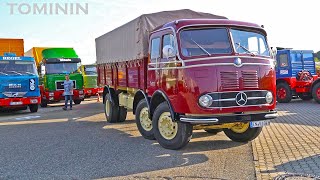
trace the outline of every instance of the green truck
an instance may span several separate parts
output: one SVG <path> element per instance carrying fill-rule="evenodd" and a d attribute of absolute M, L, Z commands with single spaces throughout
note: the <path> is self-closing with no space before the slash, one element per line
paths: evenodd
<path fill-rule="evenodd" d="M 73 98 L 75 104 L 80 104 L 84 100 L 83 81 L 83 77 L 78 68 L 80 66 L 81 60 L 78 56 L 73 48 L 55 48 L 37 47 L 33 47 L 24 54 L 28 56 L 34 57 L 40 77 L 41 106 L 42 107 L 46 107 L 48 103 L 52 103 L 57 102 L 64 100 L 64 88 L 63 83 L 65 79 L 65 75 L 68 74 L 70 75 L 70 80 L 74 81 L 74 85 Z"/>
<path fill-rule="evenodd" d="M 98 77 L 97 73 L 97 69 L 96 65 L 92 64 L 90 65 L 81 65 L 81 67 L 79 68 L 83 76 L 84 82 L 84 90 L 85 98 L 89 98 L 98 94 L 102 94 L 103 92 L 103 87 L 99 87 L 97 83 L 97 77 Z"/>

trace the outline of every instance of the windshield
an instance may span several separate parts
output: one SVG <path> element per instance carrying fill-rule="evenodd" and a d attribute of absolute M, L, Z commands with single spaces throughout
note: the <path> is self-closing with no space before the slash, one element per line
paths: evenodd
<path fill-rule="evenodd" d="M 186 57 L 196 56 L 200 56 L 205 55 L 209 56 L 213 54 L 228 54 L 232 52 L 231 45 L 229 44 L 231 44 L 228 37 L 228 33 L 226 28 L 208 28 L 204 29 L 195 29 L 183 30 L 180 34 L 180 42 L 182 55 Z"/>
<path fill-rule="evenodd" d="M 242 30 L 234 29 L 230 29 L 236 52 L 242 54 L 248 54 L 266 56 L 270 56 L 270 54 L 266 40 L 264 35 L 260 34 L 260 33 Z"/>
<path fill-rule="evenodd" d="M 32 61 L 15 61 L 12 60 L 8 61 L 0 61 L 0 76 L 15 75 L 33 75 L 37 74 L 36 68 L 34 62 Z"/>
<path fill-rule="evenodd" d="M 45 66 L 46 74 L 66 74 L 78 72 L 77 71 L 78 66 L 77 63 L 53 63 L 51 64 L 46 64 Z"/>
<path fill-rule="evenodd" d="M 96 75 L 97 73 L 97 68 L 94 66 L 85 66 L 84 68 L 86 76 L 87 75 Z"/>

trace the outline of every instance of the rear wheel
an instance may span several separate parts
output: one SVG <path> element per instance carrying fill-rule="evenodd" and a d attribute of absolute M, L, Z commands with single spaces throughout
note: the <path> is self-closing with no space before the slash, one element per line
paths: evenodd
<path fill-rule="evenodd" d="M 32 112 L 33 113 L 38 111 L 38 104 L 32 104 L 30 105 L 29 106 L 30 112 Z"/>
<path fill-rule="evenodd" d="M 80 104 L 81 103 L 81 99 L 75 99 L 74 102 L 76 104 Z"/>
<path fill-rule="evenodd" d="M 288 84 L 286 83 L 279 83 L 277 86 L 277 101 L 281 103 L 287 103 L 291 101 L 292 97 L 292 93 L 290 88 Z"/>
<path fill-rule="evenodd" d="M 207 133 L 215 135 L 216 134 L 224 130 L 220 129 L 205 129 L 205 130 Z"/>
<path fill-rule="evenodd" d="M 306 100 L 311 100 L 312 98 L 312 94 L 310 93 L 298 93 L 298 96 L 303 100 L 308 101 Z"/>
<path fill-rule="evenodd" d="M 320 83 L 318 83 L 314 85 L 312 91 L 312 95 L 314 99 L 317 103 L 320 103 Z"/>
<path fill-rule="evenodd" d="M 224 133 L 233 141 L 238 142 L 246 142 L 250 141 L 254 139 L 261 133 L 262 129 L 262 127 L 254 128 L 250 128 L 249 126 L 249 122 L 247 123 L 237 123 L 236 125 L 229 129 L 224 129 Z"/>
<path fill-rule="evenodd" d="M 107 122 L 112 123 L 116 123 L 118 121 L 119 113 L 119 106 L 115 103 L 111 103 L 111 96 L 110 94 L 106 94 L 105 98 L 105 102 L 104 106 L 105 116 L 107 120 Z"/>
<path fill-rule="evenodd" d="M 126 120 L 127 114 L 127 109 L 125 107 L 121 106 L 119 108 L 119 117 L 118 122 L 124 122 Z"/>
<path fill-rule="evenodd" d="M 170 149 L 175 150 L 180 149 L 187 145 L 191 138 L 192 134 L 192 125 L 188 123 L 176 122 L 172 120 L 169 108 L 167 102 L 162 102 L 156 109 L 153 116 L 152 123 L 154 134 L 155 137 L 161 146 L 167 149 Z"/>
<path fill-rule="evenodd" d="M 144 99 L 138 103 L 135 113 L 135 118 L 137 126 L 138 129 L 140 133 L 145 139 L 149 139 L 151 140 L 155 139 L 153 131 L 152 121 L 149 117 L 149 111 L 147 103 L 148 102 Z"/>

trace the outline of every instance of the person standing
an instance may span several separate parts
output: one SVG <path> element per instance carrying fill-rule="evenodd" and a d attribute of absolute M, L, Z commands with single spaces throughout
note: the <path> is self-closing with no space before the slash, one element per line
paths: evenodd
<path fill-rule="evenodd" d="M 65 76 L 66 81 L 65 79 L 64 83 L 64 87 L 65 103 L 65 107 L 64 105 L 63 110 L 67 110 L 68 102 L 70 99 L 70 110 L 72 110 L 73 92 L 73 88 L 74 84 L 72 80 L 69 79 L 69 75 L 67 73 Z"/>

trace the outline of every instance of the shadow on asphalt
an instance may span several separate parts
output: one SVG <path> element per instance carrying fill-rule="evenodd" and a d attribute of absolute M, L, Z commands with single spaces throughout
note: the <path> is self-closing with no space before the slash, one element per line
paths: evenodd
<path fill-rule="evenodd" d="M 133 131 L 137 132 L 135 121 L 129 120 L 120 124 L 111 124 L 104 121 L 103 109 L 100 104 L 96 103 L 88 105 L 84 104 L 78 106 L 76 110 L 72 111 L 52 111 L 32 121 L 41 122 L 38 124 L 28 124 L 0 126 L 0 140 L 1 144 L 0 161 L 0 179 L 92 179 L 123 176 L 173 168 L 189 166 L 206 162 L 209 158 L 201 152 L 208 151 L 226 149 L 243 145 L 243 144 L 230 141 L 220 140 L 210 140 L 190 142 L 184 149 L 176 151 L 164 149 L 155 141 L 147 140 L 140 136 L 133 136 L 128 132 Z M 65 121 L 53 122 L 47 123 L 54 115 L 57 120 L 65 119 Z M 207 136 L 203 133 L 195 133 L 195 138 L 201 138 Z M 115 125 L 125 130 L 123 130 L 111 127 Z M 80 120 L 73 120 L 74 116 Z M 105 126 L 112 126 L 104 130 Z"/>

